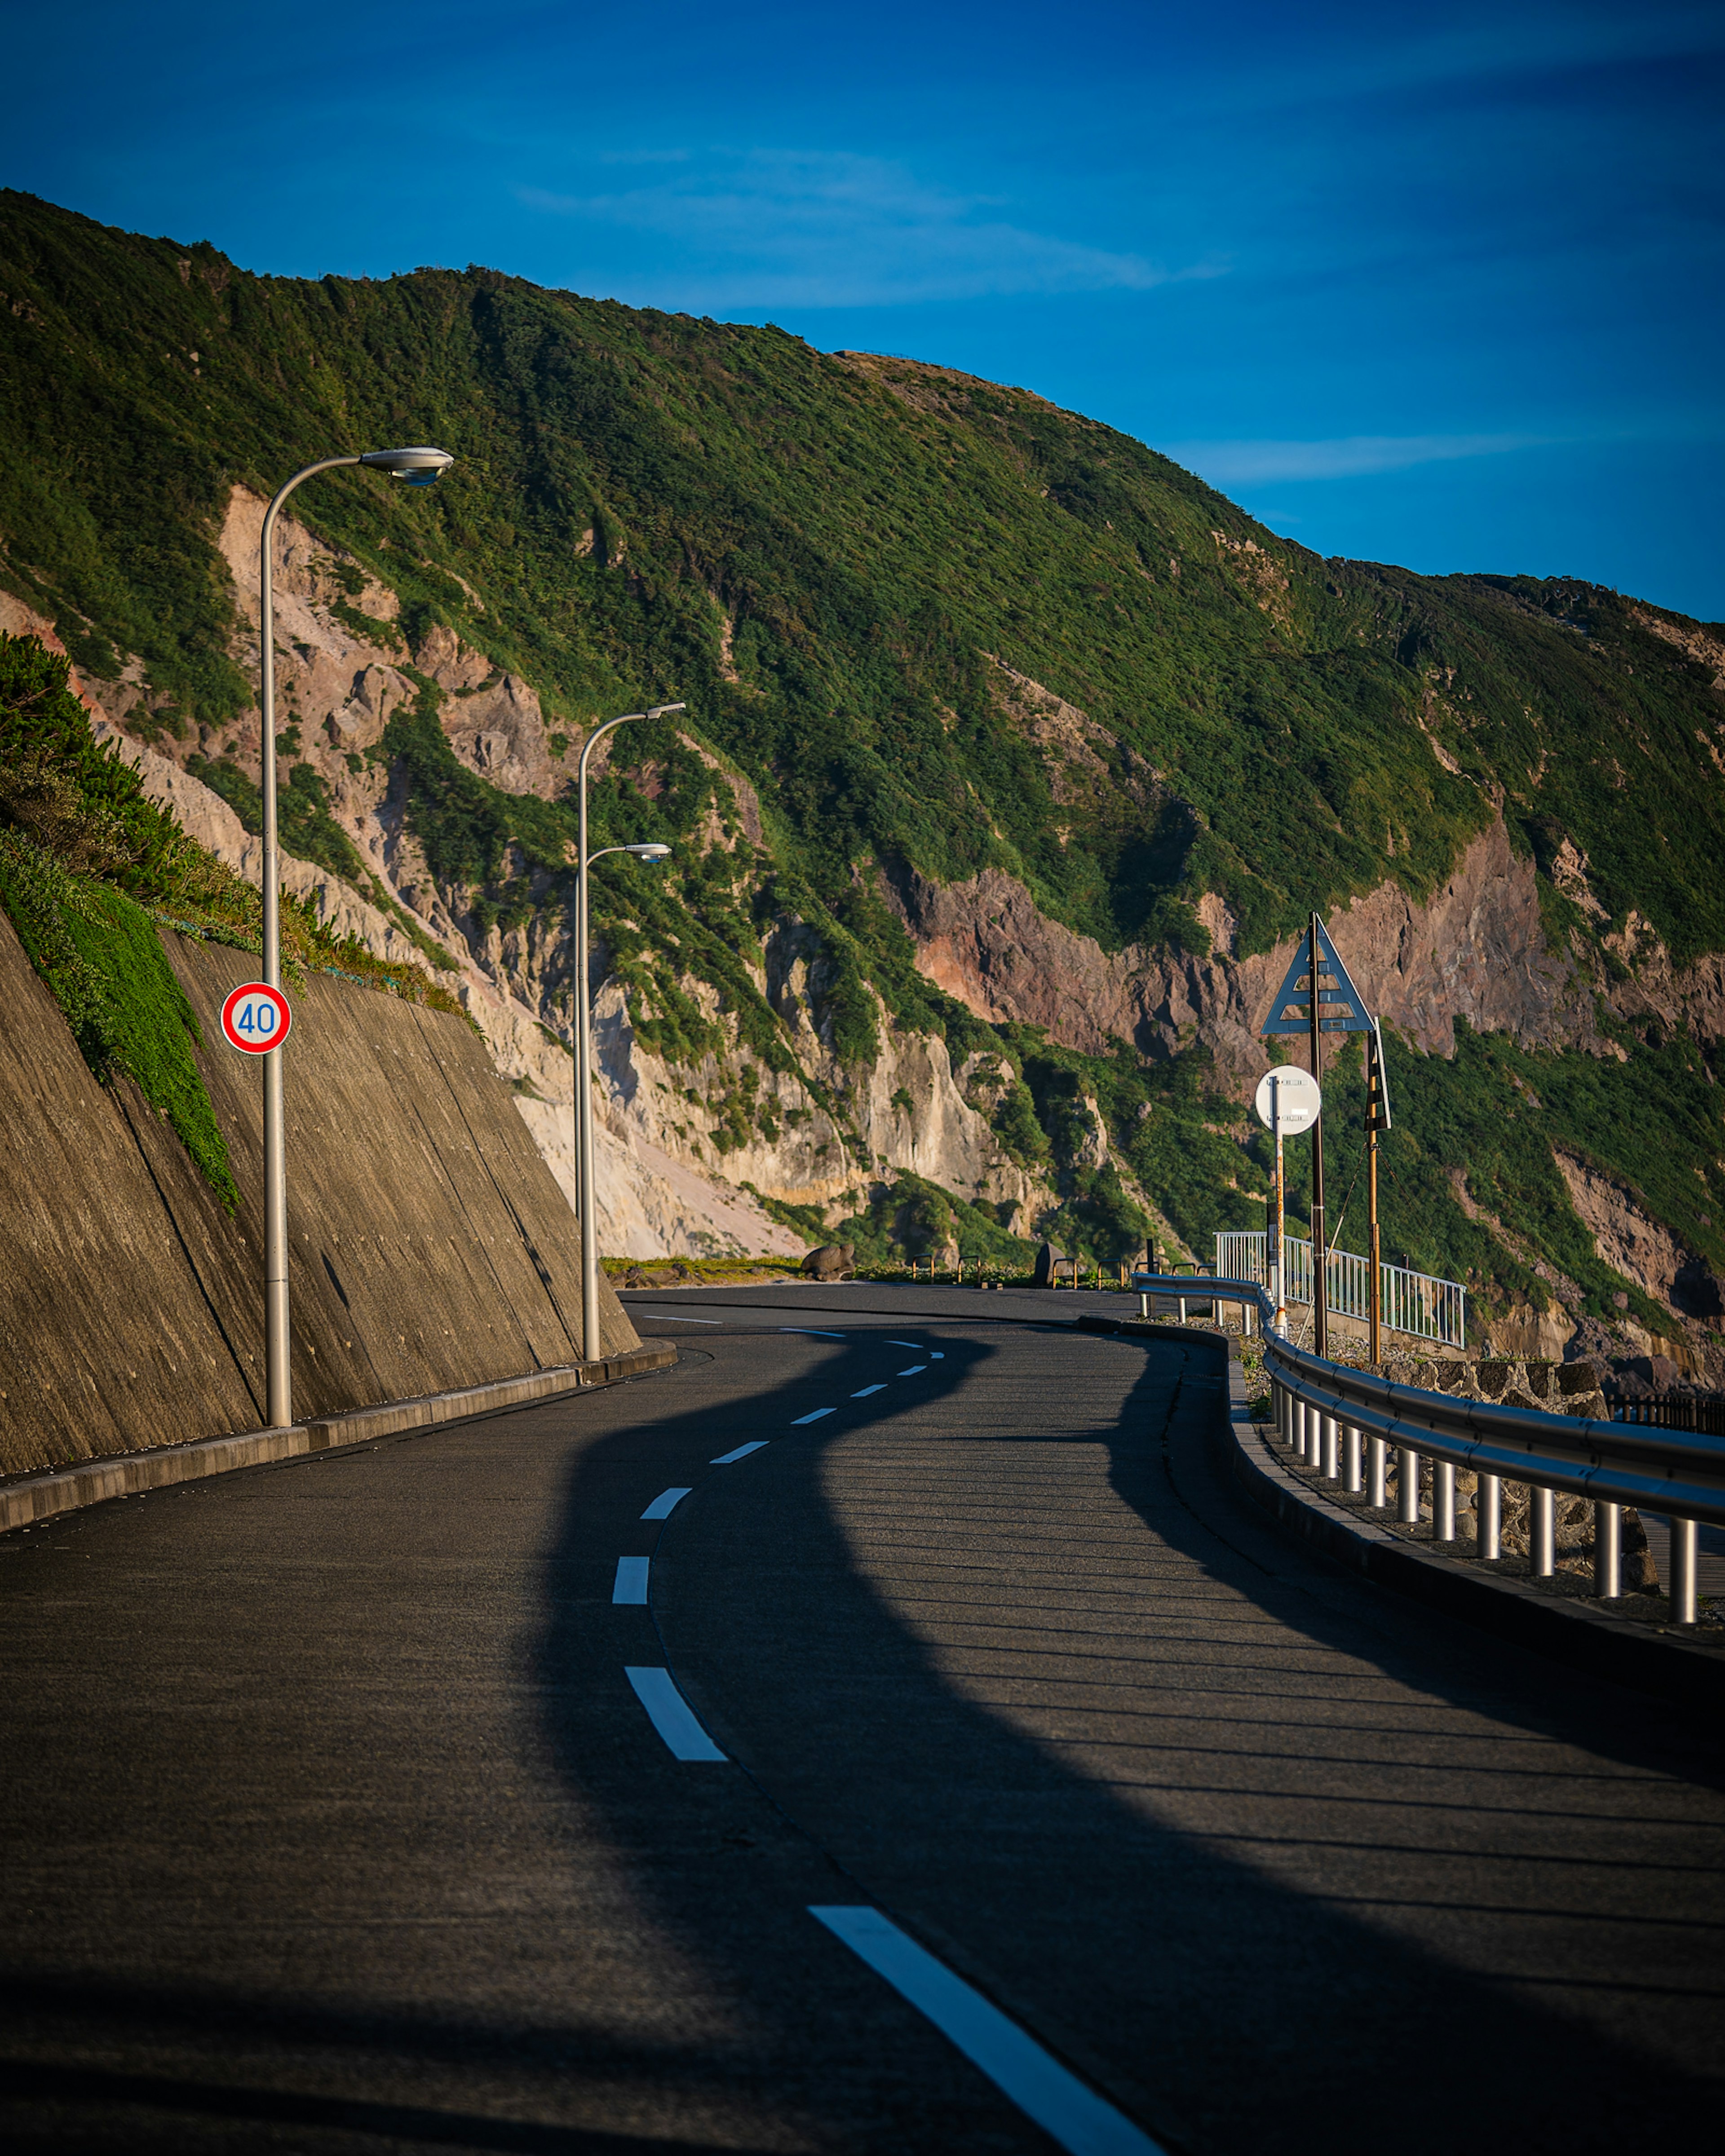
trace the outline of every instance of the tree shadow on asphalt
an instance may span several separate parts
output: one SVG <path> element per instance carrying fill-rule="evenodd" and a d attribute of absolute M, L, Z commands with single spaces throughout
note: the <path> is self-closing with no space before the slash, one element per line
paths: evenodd
<path fill-rule="evenodd" d="M 827 2005 L 833 1962 L 781 1982 L 762 1967 L 762 1948 L 783 1935 L 768 1898 L 869 1900 L 886 1908 L 1173 2146 L 1199 2151 L 1451 2153 L 1461 2142 L 1620 2153 L 1626 2139 L 1694 2126 L 1717 2092 L 1711 2080 L 1512 1988 L 1543 1975 L 1539 1912 L 1527 1915 L 1532 1962 L 1482 1974 L 1132 1807 L 956 1688 L 859 1568 L 824 1486 L 823 1460 L 847 1430 L 786 1432 L 776 1386 L 682 1416 L 672 1404 L 581 1455 L 570 1477 L 564 1548 L 575 1554 L 613 1450 L 694 1438 L 711 1456 L 748 1428 L 774 1434 L 770 1480 L 727 1470 L 675 1515 L 655 1556 L 655 1618 L 675 1678 L 742 1774 L 724 1767 L 642 1773 L 656 1743 L 642 1721 L 611 1753 L 595 1751 L 589 1710 L 597 1688 L 618 1686 L 624 1652 L 574 1599 L 552 1608 L 536 1674 L 572 1706 L 548 1715 L 544 1732 L 573 1794 L 606 1813 L 643 1906 L 726 1994 L 752 2002 L 763 2059 L 793 2060 Z M 1205 1444 L 1219 1398 L 1211 1358 L 1149 1350 L 1111 1427 L 1077 1435 L 1110 1446 L 1114 1489 L 1153 1532 L 1273 1620 L 1427 1696 L 1600 1751 L 1601 1712 L 1572 1675 L 1422 1613 L 1385 1613 L 1381 1598 L 1277 1544 L 1213 1481 Z M 865 2148 L 981 2148 L 993 2138 L 876 2133 L 845 2092 L 798 2087 L 798 2102 Z M 1669 1749 L 1670 1717 L 1632 1700 L 1604 1716 L 1604 1752 L 1640 1765 Z M 947 1334 L 937 1389 L 951 1399 L 993 1351 Z M 821 1373 L 834 1390 L 874 1373 L 866 1333 L 843 1348 Z M 1464 1922 L 1483 1891 L 1474 1876 L 1448 1905 Z M 804 1835 L 809 1890 L 794 1879 L 793 1830 Z M 870 1438 L 889 1440 L 899 1408 L 870 1417 Z M 670 1843 L 688 1856 L 670 1868 L 647 1852 Z"/>

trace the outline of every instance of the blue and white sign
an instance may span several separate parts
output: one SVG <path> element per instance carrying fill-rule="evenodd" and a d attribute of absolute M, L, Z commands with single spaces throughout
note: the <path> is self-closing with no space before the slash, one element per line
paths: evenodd
<path fill-rule="evenodd" d="M 291 1015 L 284 995 L 265 983 L 253 982 L 234 988 L 226 998 L 221 1014 L 224 1036 L 233 1047 L 246 1054 L 264 1054 L 280 1045 L 291 1028 Z"/>

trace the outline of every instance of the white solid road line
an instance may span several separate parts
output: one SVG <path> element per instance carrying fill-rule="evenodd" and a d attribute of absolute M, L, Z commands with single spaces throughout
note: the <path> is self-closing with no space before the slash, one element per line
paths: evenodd
<path fill-rule="evenodd" d="M 1060 2063 L 1007 2016 L 871 1906 L 809 1906 L 809 1912 L 932 2023 L 1013 2102 L 1071 2156 L 1166 2156 L 1163 2148 Z"/>
<path fill-rule="evenodd" d="M 758 1450 L 763 1449 L 769 1440 L 754 1440 L 744 1444 L 725 1455 L 716 1457 L 708 1463 L 714 1465 L 734 1464 Z"/>
<path fill-rule="evenodd" d="M 620 1557 L 617 1561 L 613 1599 L 614 1604 L 645 1605 L 648 1601 L 649 1558 L 638 1557 Z"/>
<path fill-rule="evenodd" d="M 681 1499 L 691 1493 L 690 1487 L 672 1487 L 660 1493 L 644 1512 L 640 1517 L 643 1521 L 663 1520 L 670 1516 Z"/>
<path fill-rule="evenodd" d="M 885 1384 L 877 1383 L 865 1387 L 855 1392 L 850 1396 L 854 1399 L 863 1399 L 886 1389 Z"/>
<path fill-rule="evenodd" d="M 831 1408 L 821 1408 L 795 1419 L 790 1426 L 796 1427 L 813 1423 L 836 1411 Z"/>
<path fill-rule="evenodd" d="M 639 1309 L 634 1314 L 656 1318 L 665 1322 L 712 1326 L 722 1326 L 723 1321 L 705 1320 L 652 1310 Z"/>
<path fill-rule="evenodd" d="M 779 1327 L 780 1333 L 794 1333 L 807 1336 L 834 1338 L 844 1338 L 849 1336 L 845 1332 L 809 1328 Z"/>
<path fill-rule="evenodd" d="M 920 1373 L 928 1367 L 926 1363 L 910 1367 L 896 1374 L 901 1378 Z"/>
<path fill-rule="evenodd" d="M 678 1691 L 666 1668 L 652 1666 L 625 1666 L 625 1675 L 657 1732 L 675 1758 L 685 1761 L 724 1761 L 726 1757 L 711 1740 Z"/>

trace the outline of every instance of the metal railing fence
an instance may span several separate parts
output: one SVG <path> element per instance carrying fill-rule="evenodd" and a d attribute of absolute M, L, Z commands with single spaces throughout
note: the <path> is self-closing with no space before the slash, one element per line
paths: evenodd
<path fill-rule="evenodd" d="M 1624 1404 L 1618 1419 L 1623 1422 L 1659 1428 L 1692 1430 L 1725 1438 L 1725 1399 L 1716 1395 L 1707 1397 L 1668 1397 Z"/>
<path fill-rule="evenodd" d="M 1390 1330 L 1455 1347 L 1466 1347 L 1466 1289 L 1460 1284 L 1385 1263 L 1380 1265 L 1381 1322 Z M 1337 1250 L 1329 1252 L 1325 1274 L 1329 1311 L 1364 1322 L 1369 1318 L 1369 1260 L 1362 1255 Z M 1269 1285 L 1269 1235 L 1267 1231 L 1228 1231 L 1215 1235 L 1215 1270 L 1219 1276 L 1253 1281 L 1262 1287 Z M 1312 1301 L 1313 1250 L 1311 1241 L 1285 1235 L 1283 1240 L 1286 1304 L 1310 1306 Z"/>
<path fill-rule="evenodd" d="M 1588 1497 L 1594 1504 L 1594 1593 L 1608 1600 L 1621 1594 L 1621 1508 L 1626 1505 L 1666 1515 L 1671 1521 L 1670 1604 L 1672 1621 L 1683 1626 L 1697 1622 L 1697 1522 L 1725 1523 L 1725 1444 L 1717 1435 L 1639 1421 L 1600 1421 L 1426 1391 L 1316 1356 L 1274 1332 L 1275 1310 L 1257 1280 L 1217 1277 L 1202 1283 L 1207 1300 L 1237 1302 L 1259 1316 L 1276 1437 L 1299 1458 L 1376 1509 L 1386 1511 L 1389 1454 L 1397 1456 L 1397 1519 L 1414 1525 L 1421 1519 L 1421 1461 L 1431 1460 L 1430 1516 L 1435 1544 L 1456 1543 L 1455 1471 L 1465 1468 L 1478 1476 L 1475 1555 L 1488 1562 L 1502 1557 L 1502 1497 L 1504 1481 L 1527 1489 L 1530 1568 L 1535 1577 L 1551 1577 L 1556 1568 L 1554 1494 L 1559 1490 Z M 1167 1296 L 1192 1290 L 1190 1276 L 1140 1276 L 1146 1292 Z"/>

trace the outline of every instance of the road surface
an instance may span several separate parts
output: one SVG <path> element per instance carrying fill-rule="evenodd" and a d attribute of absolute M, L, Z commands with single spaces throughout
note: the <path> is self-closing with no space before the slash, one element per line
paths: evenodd
<path fill-rule="evenodd" d="M 0 1538 L 0 1818 L 5 1854 L 0 2141 L 15 2151 L 903 2151 L 1430 2152 L 1661 2148 L 1719 2118 L 1725 1804 L 1719 1738 L 1696 1715 L 1602 1685 L 1402 1602 L 1304 1555 L 1216 1480 L 1205 1448 L 1220 1378 L 1209 1355 L 1065 1329 L 1088 1298 L 850 1286 L 632 1296 L 640 1331 L 679 1342 L 678 1368 L 610 1391 L 151 1493 Z"/>

